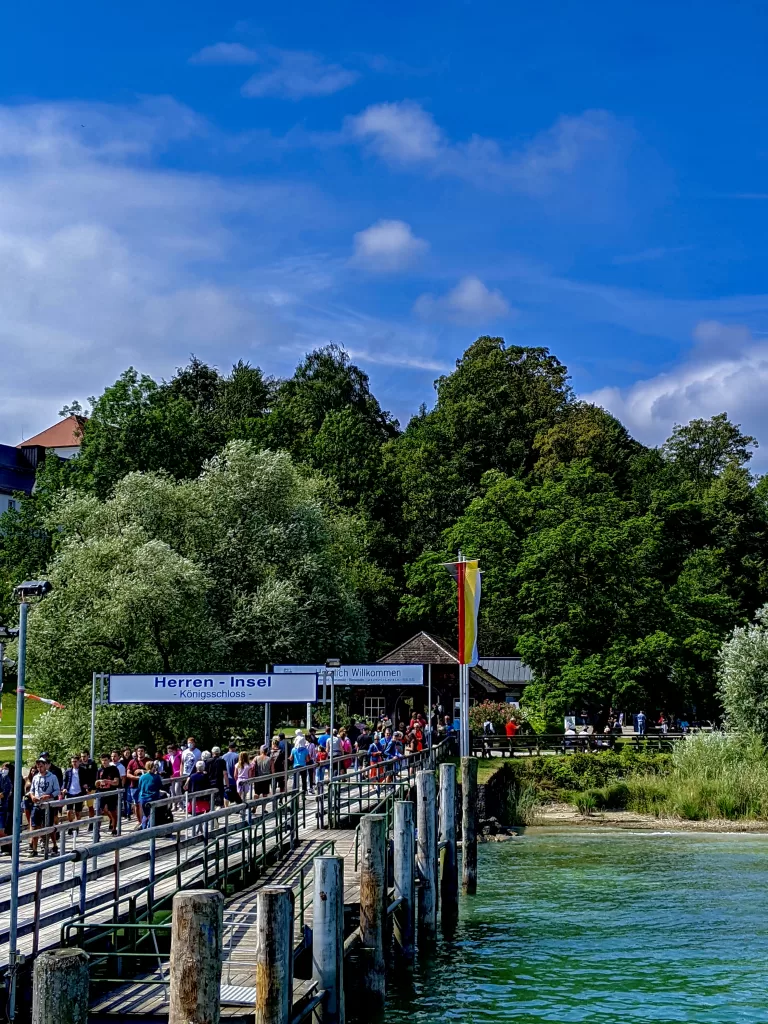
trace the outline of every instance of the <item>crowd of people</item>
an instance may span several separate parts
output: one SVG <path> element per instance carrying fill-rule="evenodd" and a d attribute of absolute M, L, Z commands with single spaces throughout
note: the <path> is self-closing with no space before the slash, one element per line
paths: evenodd
<path fill-rule="evenodd" d="M 292 776 L 294 788 L 314 793 L 327 777 L 359 769 L 376 781 L 392 770 L 392 764 L 407 754 L 416 753 L 454 731 L 450 717 L 432 714 L 430 723 L 423 714 L 414 714 L 407 725 L 384 717 L 374 724 L 358 721 L 331 731 L 323 727 L 296 730 L 292 739 L 282 732 L 255 751 L 242 748 L 234 739 L 223 752 L 219 745 L 201 751 L 193 735 L 183 744 L 172 742 L 152 755 L 144 743 L 104 752 L 94 761 L 88 749 L 73 755 L 65 769 L 54 763 L 47 751 L 41 752 L 23 780 L 23 815 L 30 832 L 29 855 L 38 855 L 38 829 L 52 828 L 51 841 L 54 854 L 58 850 L 55 826 L 65 819 L 74 822 L 86 814 L 90 818 L 106 816 L 112 836 L 117 834 L 119 816 L 134 816 L 140 829 L 171 820 L 170 801 L 162 802 L 171 790 L 185 792 L 188 814 L 203 814 L 220 807 L 285 791 Z M 13 827 L 14 774 L 12 763 L 0 765 L 0 837 L 10 835 Z M 0 844 L 1 853 L 10 854 L 10 842 Z"/>

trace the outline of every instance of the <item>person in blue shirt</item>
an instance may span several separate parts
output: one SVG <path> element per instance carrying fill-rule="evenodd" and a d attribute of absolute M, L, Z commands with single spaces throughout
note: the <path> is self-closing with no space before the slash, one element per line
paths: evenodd
<path fill-rule="evenodd" d="M 646 716 L 644 712 L 640 711 L 637 715 L 637 722 L 636 727 L 638 735 L 644 735 L 646 730 Z"/>
<path fill-rule="evenodd" d="M 309 745 L 301 730 L 296 730 L 294 742 L 290 758 L 294 768 L 298 770 L 295 775 L 294 788 L 298 789 L 301 781 L 302 791 L 306 794 L 308 786 L 308 773 Z"/>
<path fill-rule="evenodd" d="M 233 740 L 229 743 L 227 752 L 223 756 L 227 771 L 227 783 L 226 798 L 229 804 L 241 802 L 236 790 L 236 782 L 235 769 L 238 763 L 239 755 L 236 742 Z"/>
<path fill-rule="evenodd" d="M 144 829 L 149 828 L 150 820 L 151 803 L 165 795 L 162 785 L 162 766 L 157 762 L 153 762 L 149 770 L 140 776 L 138 782 L 138 803 L 141 809 L 142 815 L 140 827 Z"/>

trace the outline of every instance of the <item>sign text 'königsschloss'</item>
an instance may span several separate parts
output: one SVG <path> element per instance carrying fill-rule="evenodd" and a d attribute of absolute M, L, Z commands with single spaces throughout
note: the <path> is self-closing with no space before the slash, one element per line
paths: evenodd
<path fill-rule="evenodd" d="M 109 685 L 109 704 L 136 703 L 144 704 L 159 703 L 183 704 L 198 703 L 249 703 L 310 702 L 316 699 L 316 675 L 313 671 L 293 674 L 224 673 L 133 675 L 111 675 Z"/>

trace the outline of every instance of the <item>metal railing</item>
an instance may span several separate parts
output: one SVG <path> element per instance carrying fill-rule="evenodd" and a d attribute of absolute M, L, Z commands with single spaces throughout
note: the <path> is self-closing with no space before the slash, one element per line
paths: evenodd
<path fill-rule="evenodd" d="M 157 906 L 156 889 L 160 887 L 162 901 L 189 884 L 224 885 L 235 872 L 246 878 L 261 857 L 266 858 L 276 846 L 293 849 L 305 812 L 302 794 L 294 792 L 221 808 L 162 825 L 150 823 L 150 827 L 83 845 L 21 866 L 19 904 L 23 916 L 19 923 L 18 937 L 32 936 L 32 953 L 39 951 L 41 931 L 57 924 L 85 923 L 87 916 L 106 916 L 117 922 L 124 913 L 127 918 L 150 918 Z M 88 818 L 34 830 L 28 836 L 49 839 L 57 832 L 68 835 L 97 822 Z M 156 801 L 150 815 L 153 820 L 158 807 L 179 799 L 179 795 Z M 7 928 L 0 927 L 0 943 L 6 943 L 0 963 L 7 959 Z M 9 874 L 0 875 L 0 892 L 9 893 Z M 183 798 L 193 803 L 210 793 L 185 794 Z M 8 897 L 0 899 L 0 915 L 8 909 Z M 147 871 L 136 870 L 147 864 Z"/>

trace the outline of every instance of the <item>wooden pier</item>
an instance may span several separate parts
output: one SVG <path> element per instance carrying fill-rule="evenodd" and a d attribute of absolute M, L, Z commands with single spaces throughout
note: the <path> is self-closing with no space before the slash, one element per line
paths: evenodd
<path fill-rule="evenodd" d="M 359 941 L 379 903 L 383 922 L 394 911 L 396 939 L 408 956 L 413 948 L 414 885 L 403 880 L 403 864 L 419 862 L 418 872 L 428 872 L 419 887 L 427 912 L 419 927 L 433 935 L 438 896 L 456 892 L 455 810 L 455 767 L 445 764 L 439 792 L 447 810 L 442 811 L 438 841 L 437 780 L 431 770 L 442 758 L 445 749 L 436 748 L 386 764 L 373 780 L 368 767 L 348 772 L 327 781 L 313 797 L 291 789 L 235 807 L 91 844 L 39 865 L 25 865 L 22 894 L 27 913 L 18 929 L 34 953 L 57 946 L 84 949 L 90 956 L 90 1021 L 116 1019 L 168 1020 L 173 990 L 170 950 L 174 896 L 198 890 L 219 890 L 223 906 L 218 1006 L 221 1017 L 252 1020 L 258 997 L 255 970 L 263 929 L 257 909 L 262 894 L 285 892 L 291 895 L 291 1018 L 294 1022 L 329 996 L 316 977 L 293 978 L 293 961 L 306 976 L 314 927 L 315 860 L 325 865 L 329 857 L 343 861 L 343 916 L 339 934 L 346 950 Z M 403 853 L 403 823 L 413 825 L 416 813 L 401 814 L 403 800 L 414 797 L 418 780 L 425 834 L 417 852 L 411 831 L 410 861 Z M 370 830 L 359 828 L 373 814 L 381 821 L 380 838 L 368 839 Z M 378 878 L 379 894 L 370 905 L 371 877 Z M 0 902 L 0 942 L 8 915 Z M 372 866 L 370 842 L 382 844 Z M 372 977 L 380 970 L 383 987 L 383 967 L 374 963 Z M 393 867 L 401 874 L 389 885 Z"/>

